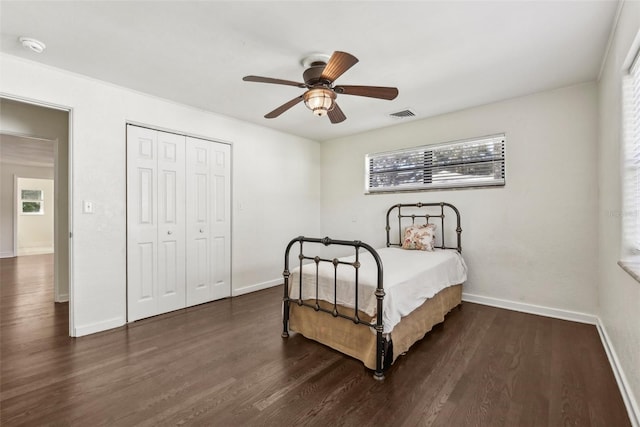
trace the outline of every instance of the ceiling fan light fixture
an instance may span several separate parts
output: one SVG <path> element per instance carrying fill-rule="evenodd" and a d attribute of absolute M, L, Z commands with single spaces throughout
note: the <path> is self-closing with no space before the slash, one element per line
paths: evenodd
<path fill-rule="evenodd" d="M 274 119 L 303 101 L 307 108 L 311 110 L 318 117 L 327 116 L 332 125 L 346 121 L 346 116 L 336 101 L 337 94 L 360 96 L 389 100 L 395 99 L 398 94 L 398 89 L 394 87 L 342 85 L 334 86 L 335 81 L 354 65 L 358 62 L 357 58 L 346 52 L 336 51 L 326 60 L 327 55 L 316 54 L 303 59 L 302 64 L 307 68 L 303 73 L 304 83 L 287 80 L 251 75 L 243 77 L 243 81 L 266 83 L 293 86 L 300 88 L 307 88 L 306 92 L 286 102 L 263 116 L 267 119 Z"/>
<path fill-rule="evenodd" d="M 308 91 L 304 94 L 304 102 L 308 109 L 312 111 L 314 115 L 322 117 L 333 108 L 336 95 L 332 90 L 324 88 L 315 88 Z"/>

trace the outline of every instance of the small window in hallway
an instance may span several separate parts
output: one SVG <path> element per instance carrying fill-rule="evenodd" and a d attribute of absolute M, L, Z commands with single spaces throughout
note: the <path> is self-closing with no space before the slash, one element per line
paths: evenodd
<path fill-rule="evenodd" d="M 21 192 L 21 213 L 24 215 L 40 215 L 44 214 L 44 196 L 42 190 L 32 189 L 22 189 Z"/>

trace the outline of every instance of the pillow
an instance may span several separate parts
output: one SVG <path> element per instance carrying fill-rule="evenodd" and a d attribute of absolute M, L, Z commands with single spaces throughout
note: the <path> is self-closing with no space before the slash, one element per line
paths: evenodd
<path fill-rule="evenodd" d="M 423 224 L 421 225 L 413 225 L 406 228 L 405 231 L 404 240 L 402 246 L 403 249 L 413 250 L 434 251 L 436 224 Z"/>

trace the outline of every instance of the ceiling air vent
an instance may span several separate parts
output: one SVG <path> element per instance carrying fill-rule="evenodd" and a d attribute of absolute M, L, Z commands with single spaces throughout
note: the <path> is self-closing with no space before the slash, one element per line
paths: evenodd
<path fill-rule="evenodd" d="M 390 117 L 398 119 L 402 119 L 406 118 L 415 117 L 416 113 L 410 109 L 405 109 L 400 111 L 392 113 L 389 114 Z"/>

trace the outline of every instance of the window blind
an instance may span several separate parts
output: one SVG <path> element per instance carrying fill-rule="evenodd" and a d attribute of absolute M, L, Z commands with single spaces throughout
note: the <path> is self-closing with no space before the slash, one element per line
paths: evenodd
<path fill-rule="evenodd" d="M 467 187 L 505 185 L 505 134 L 419 147 L 389 152 L 366 155 L 366 192 L 404 191 Z"/>
<path fill-rule="evenodd" d="M 640 52 L 638 52 L 631 64 L 628 74 L 623 81 L 623 118 L 624 140 L 623 191 L 623 242 L 630 252 L 636 254 L 640 253 Z"/>

